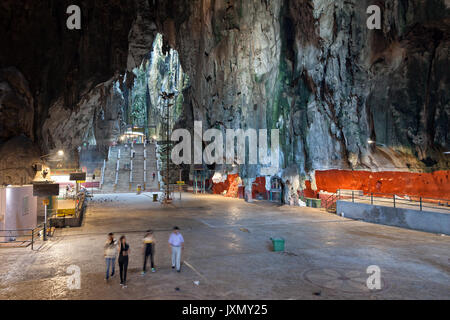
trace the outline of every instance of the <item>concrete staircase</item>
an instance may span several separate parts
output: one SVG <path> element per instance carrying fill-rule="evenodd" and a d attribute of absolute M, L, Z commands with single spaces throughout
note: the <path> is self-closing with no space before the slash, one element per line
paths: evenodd
<path fill-rule="evenodd" d="M 118 152 L 119 148 L 117 147 L 111 147 L 109 155 L 109 159 L 106 162 L 105 170 L 104 173 L 103 184 L 101 188 L 102 192 L 108 193 L 113 192 L 114 192 L 114 188 L 116 173 L 116 169 L 118 156 Z"/>
<path fill-rule="evenodd" d="M 156 148 L 155 144 L 148 144 L 145 149 L 143 144 L 136 144 L 133 149 L 135 152 L 134 157 L 132 158 L 130 145 L 126 149 L 124 145 L 122 145 L 111 147 L 108 161 L 106 163 L 103 184 L 101 191 L 104 193 L 110 193 L 117 192 L 119 193 L 136 192 L 139 184 L 144 189 L 148 191 L 155 191 L 159 190 L 159 185 L 157 177 L 157 169 Z M 119 167 L 117 184 L 115 186 L 117 162 L 119 159 Z M 153 172 L 155 173 L 156 177 L 154 180 L 152 176 Z M 146 172 L 146 182 L 144 178 L 144 172 Z M 130 179 L 130 174 L 132 174 L 132 179 Z M 118 158 L 120 150 L 120 159 Z M 146 167 L 146 171 L 144 171 L 144 167 Z M 146 153 L 146 158 L 144 157 Z"/>
<path fill-rule="evenodd" d="M 146 174 L 146 190 L 155 191 L 159 191 L 160 188 L 158 178 L 157 158 L 156 149 L 156 144 L 149 144 L 146 149 L 147 153 L 146 166 L 147 169 Z M 155 173 L 155 179 L 153 179 L 152 174 Z"/>

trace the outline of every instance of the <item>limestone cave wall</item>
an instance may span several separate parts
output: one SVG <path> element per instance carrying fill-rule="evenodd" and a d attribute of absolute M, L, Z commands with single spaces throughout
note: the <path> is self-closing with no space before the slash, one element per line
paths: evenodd
<path fill-rule="evenodd" d="M 110 126 L 93 125 L 100 112 L 115 114 L 122 97 L 106 100 L 108 86 L 127 77 L 127 85 L 132 86 L 132 71 L 149 54 L 157 31 L 164 35 L 163 51 L 178 50 L 182 67 L 191 81 L 185 93 L 180 126 L 191 127 L 194 120 L 202 120 L 205 128 L 279 128 L 281 133 L 281 176 L 300 186 L 306 178 L 314 181 L 314 170 L 343 169 L 354 170 L 373 169 L 377 170 L 428 171 L 449 169 L 449 158 L 442 153 L 449 149 L 449 39 L 450 33 L 449 2 L 445 0 L 183 0 L 36 1 L 28 0 L 22 1 L 4 0 L 0 6 L 0 34 L 4 47 L 0 50 L 1 88 L 0 139 L 2 143 L 23 134 L 46 153 L 59 143 L 73 149 L 83 137 L 106 137 L 106 141 L 114 137 L 115 116 L 109 117 Z M 72 2 L 81 6 L 83 14 L 83 27 L 81 31 L 70 31 L 65 28 L 65 10 Z M 382 30 L 369 30 L 366 26 L 366 9 L 371 3 L 382 7 Z M 242 166 L 241 177 L 253 179 L 261 175 L 260 168 Z M 19 125 L 6 125 L 11 118 L 22 119 Z"/>
<path fill-rule="evenodd" d="M 285 0 L 281 1 L 191 1 L 189 6 L 181 4 L 174 10 L 164 10 L 171 5 L 158 2 L 158 9 L 167 15 L 159 17 L 158 26 L 168 39 L 169 44 L 180 52 L 183 67 L 191 78 L 191 96 L 187 119 L 203 120 L 204 127 L 227 128 L 279 128 L 281 133 L 281 157 L 282 169 L 279 174 L 294 193 L 305 186 L 304 181 L 309 179 L 316 190 L 314 170 L 329 170 L 333 169 L 419 172 L 449 169 L 449 157 L 443 153 L 449 149 L 449 44 L 449 1 L 397 0 L 376 1 Z M 382 30 L 369 30 L 366 25 L 368 6 L 374 4 L 382 8 Z M 262 172 L 260 167 L 241 166 L 241 176 L 248 179 L 247 186 Z"/>

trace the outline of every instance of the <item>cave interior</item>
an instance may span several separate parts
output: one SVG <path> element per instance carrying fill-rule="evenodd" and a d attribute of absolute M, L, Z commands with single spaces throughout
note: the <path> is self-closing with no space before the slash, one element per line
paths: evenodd
<path fill-rule="evenodd" d="M 163 0 L 103 1 L 68 0 L 24 1 L 4 0 L 0 7 L 0 33 L 3 44 L 0 55 L 0 185 L 21 185 L 31 183 L 35 176 L 35 165 L 43 162 L 42 156 L 64 149 L 66 168 L 80 167 L 80 155 L 83 149 L 90 149 L 98 158 L 105 158 L 110 147 L 129 129 L 140 128 L 146 137 L 164 139 L 164 102 L 160 92 L 176 92 L 170 116 L 170 129 L 183 128 L 193 133 L 195 120 L 224 133 L 228 129 L 279 129 L 279 169 L 268 174 L 263 165 L 209 166 L 209 170 L 228 174 L 228 178 L 211 186 L 211 192 L 222 194 L 233 189 L 232 196 L 239 196 L 236 181 L 248 188 L 253 197 L 266 194 L 274 176 L 285 185 L 283 198 L 289 204 L 301 194 L 316 198 L 321 191 L 331 193 L 344 189 L 445 198 L 450 198 L 449 163 L 449 126 L 450 106 L 449 99 L 450 3 L 445 0 L 377 0 L 382 10 L 380 29 L 371 30 L 366 27 L 367 8 L 373 1 L 315 0 L 252 1 L 240 0 L 206 1 Z M 81 30 L 68 30 L 66 8 L 73 3 L 81 8 Z M 193 166 L 183 165 L 184 179 L 192 182 Z"/>

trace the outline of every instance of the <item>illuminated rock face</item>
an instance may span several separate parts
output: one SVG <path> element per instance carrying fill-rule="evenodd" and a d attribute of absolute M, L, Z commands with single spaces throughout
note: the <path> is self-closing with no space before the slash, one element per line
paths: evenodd
<path fill-rule="evenodd" d="M 42 160 L 40 158 L 39 148 L 36 147 L 30 139 L 22 135 L 12 138 L 0 146 L 0 179 L 1 185 L 20 185 L 29 184 L 36 178 L 43 178 L 36 175 L 36 171 L 32 168 L 36 164 L 42 164 Z"/>
<path fill-rule="evenodd" d="M 73 151 L 84 144 L 97 145 L 99 149 L 106 153 L 113 141 L 119 137 L 120 120 L 121 108 L 124 104 L 124 100 L 117 83 L 112 81 L 108 81 L 97 86 L 84 95 L 82 100 L 76 105 L 74 109 L 66 108 L 62 99 L 58 99 L 51 107 L 49 111 L 49 115 L 42 128 L 42 143 L 48 150 L 64 150 Z"/>
<path fill-rule="evenodd" d="M 52 143 L 71 141 L 70 148 L 75 147 L 77 140 L 64 138 L 65 130 L 49 130 L 50 123 L 67 121 L 75 125 L 81 116 L 79 107 L 95 87 L 112 79 L 119 80 L 127 72 L 127 84 L 132 85 L 131 71 L 150 51 L 156 32 L 162 33 L 166 42 L 163 50 L 172 47 L 178 51 L 183 69 L 190 78 L 190 87 L 186 90 L 180 126 L 190 129 L 194 120 L 202 120 L 204 128 L 279 128 L 281 136 L 281 177 L 290 183 L 289 192 L 295 194 L 298 189 L 305 188 L 305 180 L 311 180 L 312 190 L 316 187 L 314 171 L 338 169 L 400 171 L 449 170 L 449 159 L 442 154 L 449 146 L 449 100 L 448 52 L 450 45 L 447 0 L 379 0 L 383 13 L 382 30 L 369 31 L 366 25 L 366 9 L 374 1 L 313 0 L 255 1 L 146 0 L 126 1 L 81 1 L 83 13 L 89 15 L 82 32 L 67 31 L 62 21 L 68 1 L 52 1 L 46 6 L 36 1 L 21 2 L 5 0 L 1 14 L 0 38 L 8 44 L 8 49 L 0 52 L 0 68 L 15 66 L 29 82 L 33 103 L 34 118 L 31 132 L 26 128 L 20 130 L 44 150 L 51 149 Z M 253 179 L 261 175 L 259 167 L 241 166 L 240 176 L 244 179 Z M 92 136 L 87 116 L 76 129 L 81 136 Z M 97 137 L 102 133 L 113 136 L 113 129 L 92 133 Z M 59 103 L 59 111 L 51 115 L 51 108 Z M 11 20 L 11 9 L 18 14 Z M 45 30 L 39 27 L 46 20 Z M 19 133 L 13 131 L 8 138 Z M 37 59 L 30 59 L 31 52 Z"/>
<path fill-rule="evenodd" d="M 381 30 L 369 31 L 366 25 L 368 1 L 301 0 L 297 1 L 229 1 L 223 2 L 193 1 L 188 5 L 178 2 L 179 6 L 171 13 L 165 9 L 169 5 L 159 4 L 158 26 L 171 46 L 177 48 L 184 69 L 191 78 L 190 101 L 185 106 L 186 118 L 204 121 L 203 127 L 228 128 L 279 128 L 281 132 L 282 169 L 281 176 L 296 188 L 305 188 L 304 180 L 314 179 L 314 170 L 347 169 L 359 170 L 414 171 L 449 169 L 449 160 L 443 153 L 449 146 L 449 80 L 448 76 L 449 22 L 445 19 L 446 5 L 444 1 L 382 1 L 383 21 Z M 240 177 L 253 179 L 260 175 L 260 168 L 241 167 Z"/>

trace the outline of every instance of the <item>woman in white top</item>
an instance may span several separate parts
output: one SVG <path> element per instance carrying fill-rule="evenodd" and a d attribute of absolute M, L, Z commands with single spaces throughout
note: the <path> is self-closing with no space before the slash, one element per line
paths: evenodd
<path fill-rule="evenodd" d="M 117 255 L 118 248 L 118 244 L 116 240 L 114 239 L 114 235 L 113 233 L 109 233 L 108 238 L 104 246 L 104 255 L 106 263 L 106 276 L 105 280 L 107 281 L 111 275 L 111 277 L 113 277 L 115 273 L 115 263 Z M 109 272 L 111 266 L 112 272 L 109 276 Z"/>

